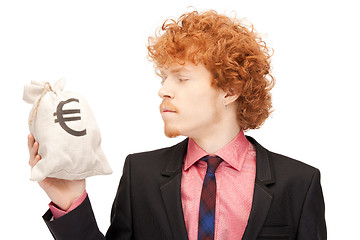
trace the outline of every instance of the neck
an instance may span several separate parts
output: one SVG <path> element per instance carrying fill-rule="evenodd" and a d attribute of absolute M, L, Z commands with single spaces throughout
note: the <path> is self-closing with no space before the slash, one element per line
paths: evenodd
<path fill-rule="evenodd" d="M 208 129 L 208 131 L 201 134 L 197 134 L 197 136 L 193 136 L 191 137 L 196 143 L 199 146 L 205 151 L 210 154 L 213 154 L 222 148 L 234 139 L 240 131 L 241 129 L 237 122 L 236 118 L 232 117 L 221 122 L 223 123 L 215 125 L 213 129 Z"/>

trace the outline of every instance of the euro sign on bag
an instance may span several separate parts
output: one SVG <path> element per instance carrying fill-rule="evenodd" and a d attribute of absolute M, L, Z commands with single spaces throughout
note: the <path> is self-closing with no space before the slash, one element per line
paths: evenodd
<path fill-rule="evenodd" d="M 43 84 L 32 80 L 30 84 L 25 85 L 23 97 L 24 101 L 33 105 L 29 118 L 29 128 L 31 133 L 39 144 L 39 148 L 38 152 L 42 159 L 31 169 L 31 180 L 36 181 L 40 181 L 48 177 L 71 180 L 75 180 L 84 179 L 91 176 L 100 175 L 111 174 L 112 171 L 101 148 L 101 135 L 93 114 L 84 98 L 79 94 L 72 92 L 67 92 L 63 91 L 66 79 L 62 78 L 55 83 L 53 87 L 47 82 Z"/>

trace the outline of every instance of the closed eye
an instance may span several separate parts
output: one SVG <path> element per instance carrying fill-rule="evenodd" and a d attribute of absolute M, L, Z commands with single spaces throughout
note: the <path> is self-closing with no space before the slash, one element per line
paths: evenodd
<path fill-rule="evenodd" d="M 186 78 L 179 78 L 180 83 L 181 82 L 188 81 L 190 79 Z"/>

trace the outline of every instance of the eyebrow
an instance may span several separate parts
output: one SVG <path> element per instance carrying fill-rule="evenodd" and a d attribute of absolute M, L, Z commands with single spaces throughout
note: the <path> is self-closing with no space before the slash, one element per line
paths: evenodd
<path fill-rule="evenodd" d="M 189 71 L 186 67 L 182 66 L 183 67 L 178 67 L 174 69 L 171 69 L 170 72 L 173 73 L 185 72 L 189 72 Z M 160 72 L 163 74 L 165 72 L 161 70 Z"/>
<path fill-rule="evenodd" d="M 184 67 L 181 67 L 173 69 L 169 72 L 176 73 L 186 70 L 185 69 Z"/>

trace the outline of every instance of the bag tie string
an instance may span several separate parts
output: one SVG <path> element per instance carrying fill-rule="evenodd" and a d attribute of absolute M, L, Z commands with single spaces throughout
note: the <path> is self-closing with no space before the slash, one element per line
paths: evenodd
<path fill-rule="evenodd" d="M 29 120 L 29 125 L 31 125 L 34 119 L 38 108 L 41 100 L 46 93 L 50 90 L 52 92 L 54 92 L 49 82 L 45 82 L 44 84 L 44 88 L 31 114 L 31 116 Z"/>

